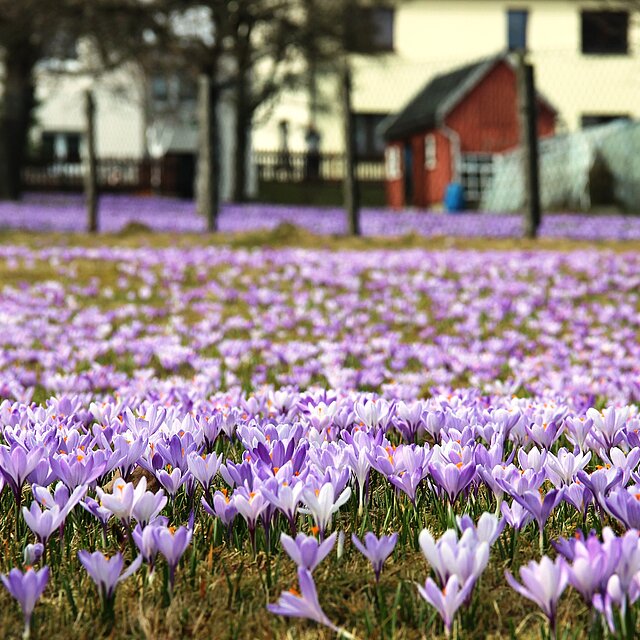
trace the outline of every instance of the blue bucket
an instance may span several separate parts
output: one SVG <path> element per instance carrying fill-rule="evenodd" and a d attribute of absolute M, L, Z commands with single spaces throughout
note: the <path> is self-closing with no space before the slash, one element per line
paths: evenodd
<path fill-rule="evenodd" d="M 464 191 L 462 184 L 458 183 L 450 183 L 446 189 L 444 201 L 445 209 L 451 213 L 459 212 L 463 211 L 465 206 Z"/>

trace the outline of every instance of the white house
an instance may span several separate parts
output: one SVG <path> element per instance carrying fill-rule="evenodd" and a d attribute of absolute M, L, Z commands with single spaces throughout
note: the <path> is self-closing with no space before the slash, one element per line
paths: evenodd
<path fill-rule="evenodd" d="M 77 162 L 81 156 L 85 125 L 84 106 L 84 93 L 88 88 L 93 91 L 96 107 L 96 144 L 98 158 L 141 159 L 146 156 L 159 158 L 166 154 L 195 155 L 197 148 L 197 85 L 195 80 L 184 74 L 159 72 L 148 77 L 135 65 L 127 65 L 117 70 L 97 76 L 83 72 L 83 53 L 81 45 L 77 54 L 70 50 L 68 60 L 47 60 L 40 63 L 36 70 L 36 94 L 38 105 L 35 114 L 35 125 L 32 131 L 32 143 L 43 148 L 46 155 L 60 162 Z M 233 187 L 233 136 L 235 112 L 229 92 L 221 98 L 218 110 L 221 165 L 221 196 L 224 201 L 230 199 Z M 256 188 L 255 172 L 248 170 L 247 189 L 249 194 L 254 193 Z"/>
<path fill-rule="evenodd" d="M 640 116 L 640 59 L 637 46 L 640 41 L 640 27 L 623 3 L 606 0 L 390 0 L 386 7 L 375 8 L 379 54 L 375 56 L 352 56 L 354 75 L 353 103 L 356 114 L 357 145 L 362 156 L 381 154 L 384 146 L 375 129 L 384 117 L 397 111 L 435 75 L 507 49 L 526 21 L 527 47 L 536 70 L 538 89 L 557 107 L 560 115 L 559 128 L 571 130 L 617 118 Z M 278 146 L 278 122 L 289 122 L 290 149 L 304 150 L 304 134 L 311 120 L 320 131 L 323 152 L 340 152 L 344 147 L 335 79 L 323 78 L 319 83 L 325 109 L 313 114 L 308 96 L 301 92 L 283 95 L 269 118 L 263 124 L 260 117 L 254 132 L 254 146 L 259 149 L 272 149 Z"/>

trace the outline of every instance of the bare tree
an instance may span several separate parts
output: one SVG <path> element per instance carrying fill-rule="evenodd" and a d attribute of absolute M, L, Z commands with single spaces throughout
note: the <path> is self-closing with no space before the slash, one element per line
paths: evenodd
<path fill-rule="evenodd" d="M 89 43 L 92 53 L 84 72 L 94 73 L 118 66 L 127 60 L 142 58 L 154 47 L 149 36 L 155 33 L 155 43 L 163 30 L 162 9 L 163 0 L 95 0 L 88 2 L 81 0 L 0 0 L 0 62 L 2 67 L 0 113 L 0 199 L 18 199 L 21 192 L 20 176 L 26 153 L 29 130 L 33 120 L 33 112 L 36 105 L 35 94 L 35 72 L 38 62 L 57 56 L 57 48 L 82 37 Z"/>

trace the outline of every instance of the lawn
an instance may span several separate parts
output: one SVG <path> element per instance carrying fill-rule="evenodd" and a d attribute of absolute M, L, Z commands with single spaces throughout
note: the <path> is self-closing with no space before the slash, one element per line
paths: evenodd
<path fill-rule="evenodd" d="M 0 235 L 0 469 L 3 479 L 0 497 L 1 573 L 29 564 L 49 567 L 48 582 L 33 612 L 32 637 L 77 638 L 100 635 L 116 638 L 431 638 L 450 634 L 459 638 L 540 637 L 551 629 L 543 610 L 551 611 L 558 637 L 636 636 L 634 603 L 640 592 L 636 469 L 640 460 L 640 242 L 441 238 L 412 234 L 391 239 L 318 236 L 286 224 L 272 229 L 214 236 L 154 234 L 138 229 L 90 238 L 79 234 L 6 231 Z M 115 588 L 115 601 L 97 590 L 77 552 L 96 551 L 142 565 Z M 551 595 L 542 608 L 516 592 L 504 576 L 544 557 L 540 582 Z M 331 549 L 312 571 L 297 568 L 282 533 L 308 534 L 307 548 L 326 538 Z M 369 533 L 398 536 L 377 583 L 372 566 L 351 538 Z M 6 637 L 20 637 L 24 622 L 18 605 L 4 588 L 0 591 L 0 625 Z M 277 603 L 298 608 L 304 619 L 282 616 L 266 607 Z M 416 584 L 452 608 L 427 603 Z M 581 573 L 587 548 L 591 583 Z M 43 557 L 31 546 L 39 539 L 46 543 Z M 434 551 L 423 528 L 437 541 L 449 529 Z M 596 531 L 585 545 L 575 537 Z"/>

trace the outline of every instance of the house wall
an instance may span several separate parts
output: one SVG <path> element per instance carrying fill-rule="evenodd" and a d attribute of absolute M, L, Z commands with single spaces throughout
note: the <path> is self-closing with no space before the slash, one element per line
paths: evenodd
<path fill-rule="evenodd" d="M 94 83 L 91 78 L 81 75 L 63 75 L 40 67 L 37 77 L 37 97 L 39 104 L 35 114 L 36 122 L 34 137 L 39 138 L 41 131 L 70 132 L 82 132 L 84 128 L 84 92 L 89 88 L 93 89 L 96 106 L 96 148 L 99 155 L 105 157 L 142 157 L 145 145 L 145 123 L 142 98 L 136 78 L 131 70 L 123 70 L 106 75 L 99 81 Z"/>
<path fill-rule="evenodd" d="M 615 0 L 588 1 L 582 0 L 397 0 L 394 27 L 395 52 L 379 56 L 353 56 L 354 80 L 353 105 L 357 113 L 394 113 L 400 108 L 435 75 L 477 59 L 504 50 L 507 45 L 507 10 L 522 8 L 529 10 L 529 46 L 539 89 L 560 112 L 562 119 L 561 126 L 569 130 L 579 129 L 581 115 L 585 113 L 624 113 L 640 118 L 640 83 L 634 82 L 640 57 L 636 44 L 640 43 L 640 20 L 632 19 L 629 33 L 630 55 L 582 55 L 581 50 L 580 9 L 616 6 Z M 290 122 L 292 149 L 304 149 L 304 130 L 310 119 L 309 102 L 305 92 L 300 90 L 281 96 L 270 113 L 264 112 L 264 118 L 256 117 L 255 148 L 276 148 L 277 124 L 283 118 Z M 320 91 L 326 110 L 316 120 L 322 136 L 322 150 L 341 152 L 344 147 L 335 79 L 325 77 L 320 80 Z"/>

